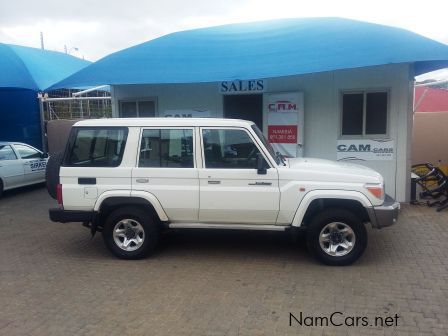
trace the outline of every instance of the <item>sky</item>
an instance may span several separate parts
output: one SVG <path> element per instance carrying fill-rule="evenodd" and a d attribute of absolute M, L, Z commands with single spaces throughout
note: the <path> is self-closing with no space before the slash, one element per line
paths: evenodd
<path fill-rule="evenodd" d="M 111 53 L 175 31 L 230 23 L 256 21 L 281 18 L 334 16 L 354 19 L 404 28 L 444 43 L 448 45 L 448 26 L 447 22 L 448 0 L 427 0 L 423 1 L 381 0 L 370 1 L 354 0 L 307 0 L 214 0 L 161 0 L 91 1 L 79 0 L 73 1 L 27 0 L 0 0 L 0 42 L 36 47 L 40 47 L 40 32 L 43 33 L 45 49 L 63 51 L 67 47 L 67 52 L 75 56 L 95 61 Z"/>

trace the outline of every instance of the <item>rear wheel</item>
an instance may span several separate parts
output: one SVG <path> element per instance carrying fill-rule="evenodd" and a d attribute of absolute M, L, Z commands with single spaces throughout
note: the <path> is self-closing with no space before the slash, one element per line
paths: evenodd
<path fill-rule="evenodd" d="M 147 256 L 151 254 L 157 246 L 159 234 L 159 230 L 156 219 L 153 214 L 146 211 L 140 208 L 131 206 L 127 206 L 113 211 L 107 218 L 104 224 L 103 233 L 103 238 L 106 245 L 111 252 L 116 256 L 123 259 L 139 259 Z"/>
<path fill-rule="evenodd" d="M 348 265 L 356 261 L 363 253 L 367 245 L 367 232 L 365 226 L 357 216 L 348 210 L 334 208 L 332 209 L 327 209 L 316 215 L 311 221 L 307 231 L 307 245 L 310 252 L 320 261 L 328 265 L 337 266 L 343 266 Z"/>

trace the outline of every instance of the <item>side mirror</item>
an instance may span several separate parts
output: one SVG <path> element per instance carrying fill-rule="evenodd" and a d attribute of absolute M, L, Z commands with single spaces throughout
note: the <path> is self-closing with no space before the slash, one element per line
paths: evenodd
<path fill-rule="evenodd" d="M 49 156 L 49 154 L 47 153 L 42 153 L 41 157 L 44 158 L 48 158 Z"/>
<path fill-rule="evenodd" d="M 266 175 L 267 173 L 267 169 L 265 165 L 265 161 L 263 156 L 261 153 L 257 153 L 257 170 L 257 174 L 262 175 Z"/>

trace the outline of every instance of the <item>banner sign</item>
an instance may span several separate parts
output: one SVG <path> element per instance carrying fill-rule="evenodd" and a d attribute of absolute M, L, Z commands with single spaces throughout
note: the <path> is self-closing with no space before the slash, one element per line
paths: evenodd
<path fill-rule="evenodd" d="M 160 117 L 164 117 L 191 118 L 203 118 L 210 117 L 212 113 L 208 110 L 194 109 L 176 109 L 174 110 L 165 110 L 160 116 Z"/>
<path fill-rule="evenodd" d="M 234 94 L 257 93 L 263 93 L 266 89 L 266 83 L 264 79 L 259 79 L 257 80 L 246 80 L 224 81 L 220 82 L 219 87 L 219 92 L 222 94 Z"/>
<path fill-rule="evenodd" d="M 363 161 L 386 160 L 393 160 L 395 151 L 394 145 L 394 141 L 389 139 L 380 139 L 374 140 L 364 139 L 357 139 L 353 140 L 337 140 L 337 160 L 356 160 Z"/>
<path fill-rule="evenodd" d="M 288 157 L 296 157 L 302 155 L 302 151 L 298 144 L 303 144 L 303 93 L 297 92 L 289 92 L 285 93 L 274 93 L 265 95 L 265 103 L 267 104 L 268 124 L 268 140 L 273 146 L 275 151 L 278 151 Z"/>
<path fill-rule="evenodd" d="M 297 126 L 293 125 L 269 125 L 268 128 L 268 139 L 270 143 L 286 143 L 297 144 Z"/>

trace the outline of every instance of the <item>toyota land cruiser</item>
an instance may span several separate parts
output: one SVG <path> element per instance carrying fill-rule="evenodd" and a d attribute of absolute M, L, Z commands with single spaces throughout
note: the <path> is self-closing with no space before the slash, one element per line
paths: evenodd
<path fill-rule="evenodd" d="M 175 228 L 266 230 L 278 231 L 304 229 L 309 251 L 321 262 L 331 265 L 347 265 L 360 258 L 367 245 L 366 223 L 377 229 L 395 224 L 400 204 L 385 195 L 383 178 L 380 174 L 364 166 L 319 159 L 301 158 L 285 158 L 274 151 L 259 129 L 252 122 L 232 119 L 149 118 L 145 119 L 107 119 L 79 121 L 72 128 L 65 154 L 52 156 L 48 165 L 47 176 L 54 177 L 49 192 L 58 199 L 59 207 L 49 210 L 51 220 L 57 222 L 82 222 L 94 233 L 101 230 L 106 246 L 119 258 L 132 259 L 144 257 L 154 251 L 161 230 Z"/>

